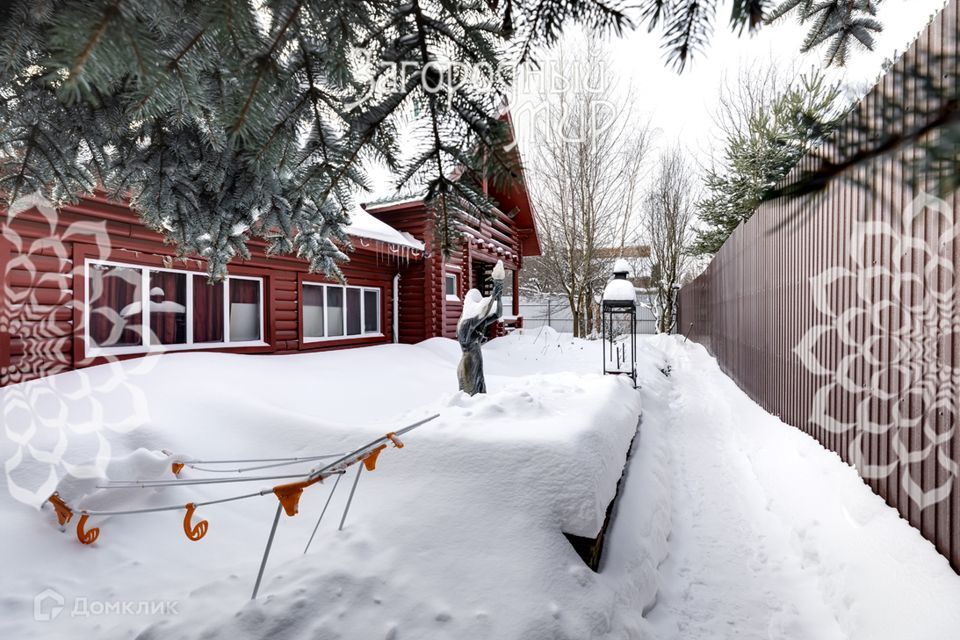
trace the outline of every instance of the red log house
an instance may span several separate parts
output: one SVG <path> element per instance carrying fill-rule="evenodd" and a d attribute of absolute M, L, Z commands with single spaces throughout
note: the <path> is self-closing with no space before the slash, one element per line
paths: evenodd
<path fill-rule="evenodd" d="M 250 241 L 252 258 L 230 262 L 228 278 L 220 284 L 208 285 L 202 258 L 181 258 L 126 205 L 93 195 L 56 210 L 40 205 L 7 215 L 0 238 L 0 271 L 4 276 L 0 337 L 0 386 L 118 359 L 159 352 L 207 350 L 257 354 L 293 353 L 395 342 L 414 343 L 434 336 L 454 337 L 464 294 L 471 288 L 488 289 L 490 269 L 501 259 L 509 273 L 505 293 L 516 292 L 524 256 L 539 255 L 540 250 L 530 202 L 522 178 L 513 188 L 488 191 L 500 207 L 493 220 L 467 220 L 463 225 L 463 247 L 446 262 L 434 247 L 433 221 L 420 198 L 371 204 L 353 213 L 349 231 L 355 248 L 343 268 L 347 285 L 308 271 L 306 262 L 293 256 L 267 256 L 262 241 Z M 498 331 L 522 325 L 515 294 Z"/>

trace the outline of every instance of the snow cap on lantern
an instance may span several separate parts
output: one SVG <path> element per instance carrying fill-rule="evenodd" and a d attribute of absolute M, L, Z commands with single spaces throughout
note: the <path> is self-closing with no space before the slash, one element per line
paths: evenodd
<path fill-rule="evenodd" d="M 636 293 L 634 285 L 628 278 L 630 271 L 630 267 L 625 259 L 621 258 L 615 262 L 613 272 L 615 277 L 607 283 L 603 293 L 603 301 L 605 306 L 610 305 L 621 306 L 625 305 L 632 306 L 636 306 Z"/>
<path fill-rule="evenodd" d="M 614 262 L 613 272 L 615 278 L 625 278 L 629 277 L 631 269 L 627 261 L 623 258 L 619 258 Z"/>

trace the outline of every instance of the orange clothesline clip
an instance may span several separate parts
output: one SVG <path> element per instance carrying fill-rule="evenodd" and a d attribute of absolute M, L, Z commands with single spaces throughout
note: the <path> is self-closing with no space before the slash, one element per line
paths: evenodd
<path fill-rule="evenodd" d="M 305 488 L 317 482 L 322 482 L 322 478 L 318 477 L 314 479 L 281 485 L 272 488 L 274 493 L 283 507 L 285 513 L 289 516 L 293 516 L 297 514 L 299 509 L 299 500 Z"/>
<path fill-rule="evenodd" d="M 179 476 L 179 474 L 182 470 L 186 463 L 180 462 L 172 462 L 171 465 L 172 472 L 175 476 Z M 174 453 L 166 449 L 161 449 L 161 452 L 169 457 L 173 457 Z"/>
<path fill-rule="evenodd" d="M 394 432 L 389 432 L 391 433 L 387 433 L 385 437 L 390 440 L 393 444 L 395 448 L 403 448 L 404 446 L 403 442 L 398 438 Z"/>
<path fill-rule="evenodd" d="M 386 444 L 382 444 L 364 455 L 361 459 L 365 467 L 369 471 L 375 471 L 377 461 L 381 452 L 386 448 Z"/>
<path fill-rule="evenodd" d="M 196 503 L 188 503 L 186 506 L 186 514 L 183 521 L 183 528 L 186 535 L 191 541 L 198 541 L 205 536 L 209 528 L 208 521 L 204 520 L 200 520 L 196 525 L 192 525 L 192 517 L 196 509 Z"/>
<path fill-rule="evenodd" d="M 87 545 L 91 544 L 98 539 L 100 530 L 98 528 L 94 527 L 86 531 L 84 529 L 85 526 L 89 517 L 87 514 L 82 515 L 77 524 L 77 536 L 79 541 L 83 544 Z"/>
<path fill-rule="evenodd" d="M 71 509 L 66 504 L 62 499 L 56 491 L 47 499 L 54 507 L 58 521 L 60 526 L 64 526 L 71 520 L 73 513 Z"/>

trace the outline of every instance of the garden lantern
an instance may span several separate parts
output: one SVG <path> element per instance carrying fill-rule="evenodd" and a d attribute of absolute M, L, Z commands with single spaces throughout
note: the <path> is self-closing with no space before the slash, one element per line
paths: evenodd
<path fill-rule="evenodd" d="M 604 374 L 628 375 L 636 388 L 636 293 L 634 285 L 628 278 L 630 267 L 623 258 L 616 260 L 613 272 L 615 277 L 606 284 L 602 299 L 602 334 L 603 370 Z"/>

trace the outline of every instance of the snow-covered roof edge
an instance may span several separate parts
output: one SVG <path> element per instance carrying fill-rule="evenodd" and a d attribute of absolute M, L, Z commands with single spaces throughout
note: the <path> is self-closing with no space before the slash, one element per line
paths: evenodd
<path fill-rule="evenodd" d="M 418 240 L 409 233 L 400 231 L 373 216 L 358 205 L 350 214 L 351 221 L 346 230 L 349 235 L 358 238 L 380 242 L 398 247 L 420 251 L 424 251 L 425 247 L 423 242 Z"/>

